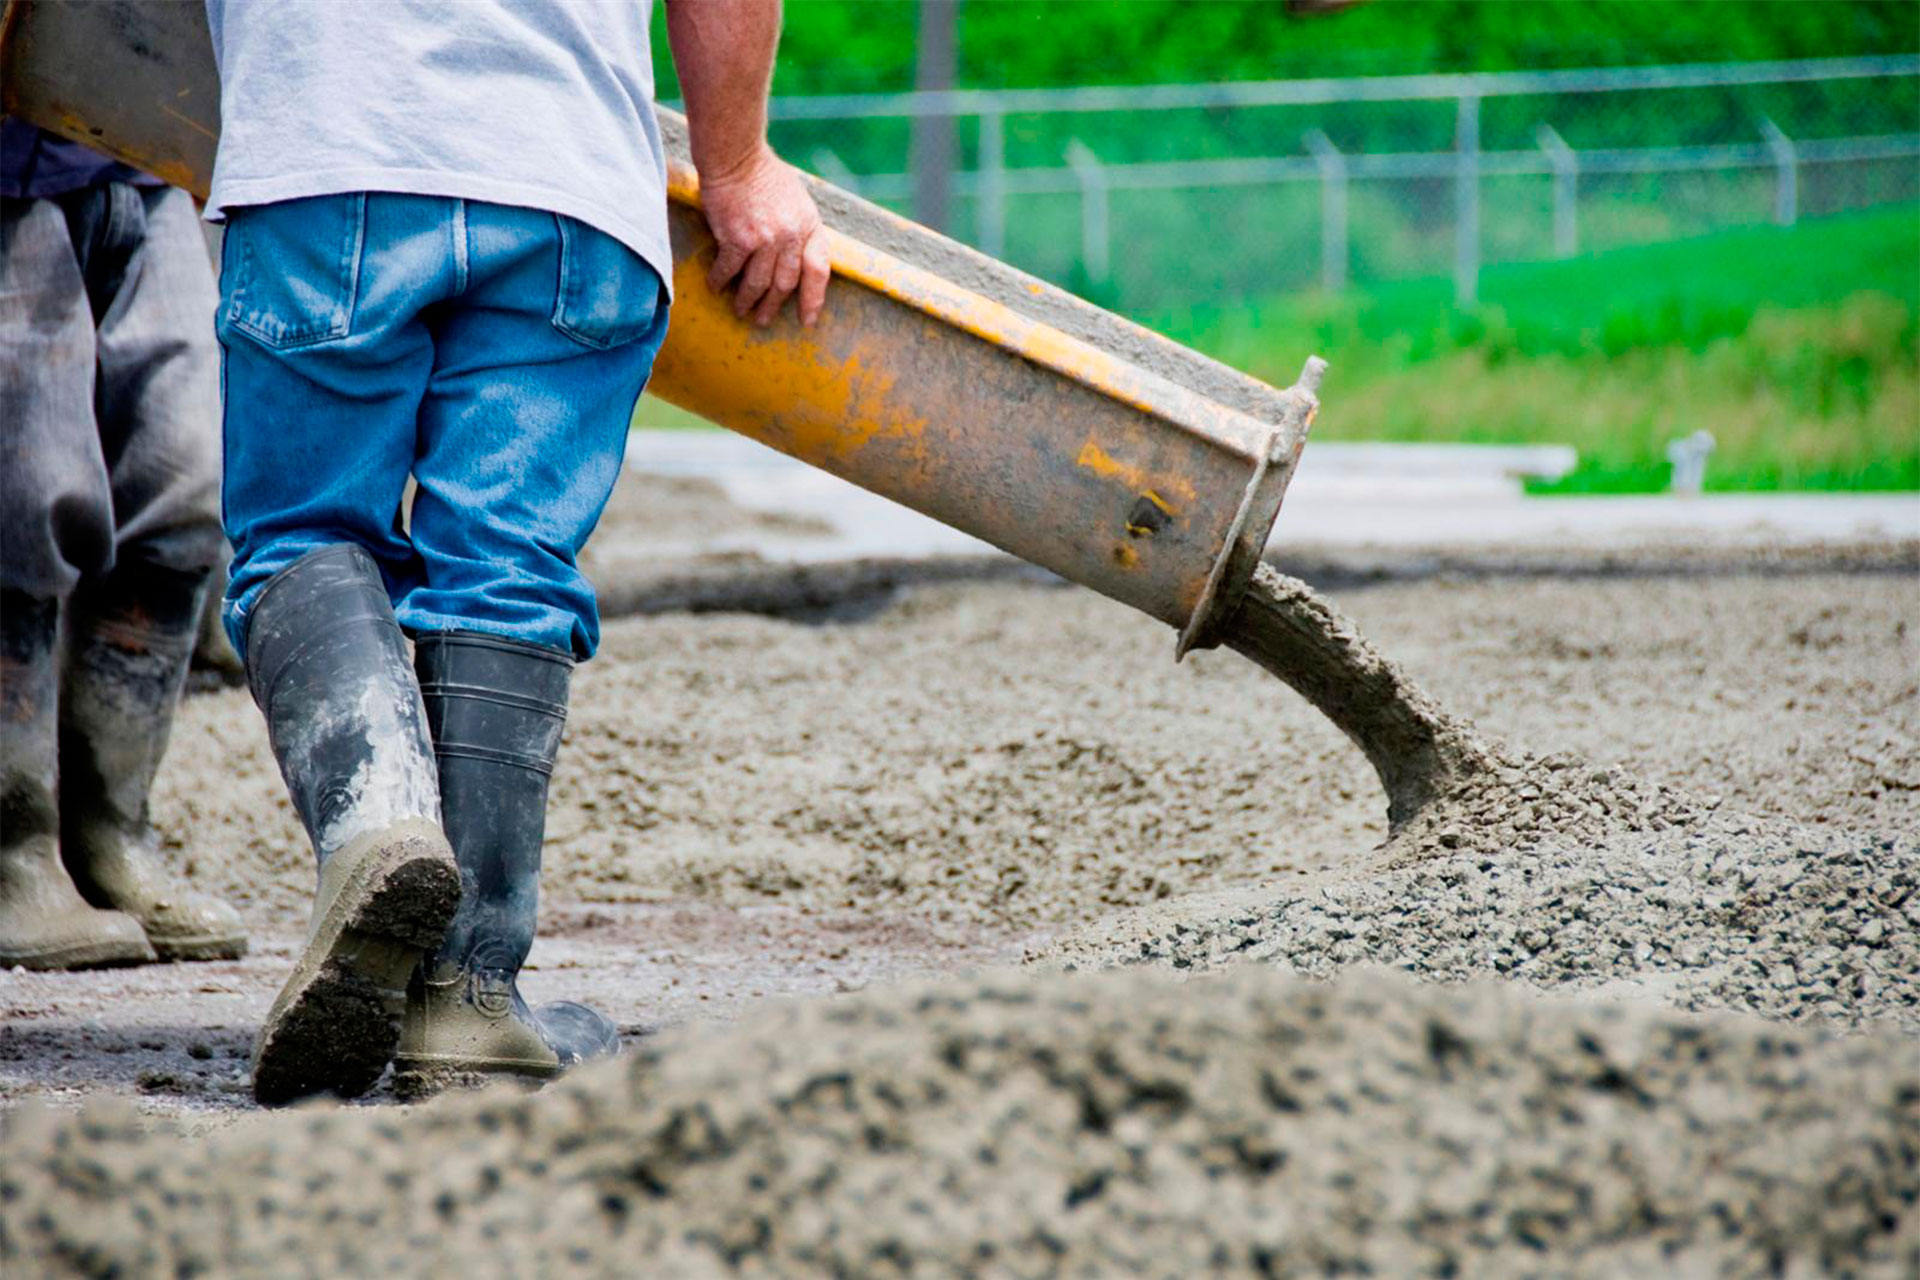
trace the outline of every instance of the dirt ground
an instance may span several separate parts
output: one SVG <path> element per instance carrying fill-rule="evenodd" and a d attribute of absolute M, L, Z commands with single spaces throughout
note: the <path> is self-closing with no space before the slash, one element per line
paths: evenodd
<path fill-rule="evenodd" d="M 402 1111 L 379 1093 L 351 1114 L 254 1114 L 244 1080 L 247 1046 L 295 947 L 314 873 L 249 699 L 233 689 L 188 700 L 154 799 L 155 819 L 195 879 L 241 905 L 256 942 L 246 961 L 74 974 L 0 974 L 0 1105 L 7 1108 L 1 1223 L 71 1264 L 274 1270 L 261 1238 L 312 1250 L 311 1270 L 469 1262 L 466 1243 L 348 1245 L 296 1212 L 282 1237 L 230 1232 L 212 1254 L 194 1233 L 234 1212 L 233 1169 L 269 1188 L 301 1181 L 300 1155 L 349 1122 L 369 1143 L 510 1144 L 494 1187 L 382 1154 L 408 1205 L 459 1182 L 439 1220 L 577 1248 L 583 1270 L 646 1246 L 667 1273 L 810 1270 L 1057 1273 L 1327 1270 L 1485 1274 L 1634 1270 L 1903 1274 L 1920 1256 L 1920 575 L 1909 547 L 1865 557 L 1866 572 L 1727 562 L 1667 574 L 1654 554 L 1583 577 L 1474 572 L 1469 560 L 1342 585 L 1336 601 L 1447 707 L 1568 774 L 1675 788 L 1704 817 L 1684 831 L 1608 810 L 1554 838 L 1385 850 L 1385 799 L 1361 754 L 1285 686 L 1225 650 L 1172 661 L 1172 632 L 1087 592 L 1025 580 L 934 583 L 796 620 L 727 612 L 610 620 L 599 659 L 581 668 L 554 792 L 532 996 L 596 1002 L 629 1033 L 630 1058 L 530 1101 L 507 1093 Z M 626 487 L 600 572 L 678 564 L 645 538 L 691 502 L 706 521 L 752 520 L 694 482 Z M 108 1187 L 171 1196 L 198 1167 L 225 1169 L 143 1256 L 107 1223 L 75 1227 Z M 130 1109 L 75 1122 L 66 1110 L 110 1095 Z M 100 1193 L 73 1192 L 71 1161 L 85 1158 Z M 744 560 L 699 566 L 704 575 L 765 573 Z M 530 1224 L 512 1189 L 557 1206 Z M 183 1147 L 155 1129 L 167 1116 L 199 1135 Z M 338 1213 L 392 1214 L 342 1191 Z M 1277 1061 L 1311 1073 L 1278 1087 Z"/>

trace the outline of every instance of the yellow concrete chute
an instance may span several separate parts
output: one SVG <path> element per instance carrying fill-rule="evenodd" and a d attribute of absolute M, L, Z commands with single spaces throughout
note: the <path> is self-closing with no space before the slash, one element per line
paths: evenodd
<path fill-rule="evenodd" d="M 1179 651 L 1212 643 L 1212 627 L 1241 597 L 1269 534 L 1314 416 L 1321 361 L 1309 360 L 1299 386 L 1278 391 L 816 179 L 812 182 L 829 230 L 834 281 L 820 323 L 807 330 L 787 311 L 765 330 L 740 319 L 703 281 L 713 254 L 680 116 L 660 112 L 669 154 L 670 226 L 675 257 L 676 305 L 650 390 L 661 398 L 924 513 L 1163 620 L 1181 631 Z M 218 83 L 201 5 L 114 0 L 8 0 L 0 39 L 0 88 L 6 112 L 91 144 L 204 197 L 219 133 Z"/>

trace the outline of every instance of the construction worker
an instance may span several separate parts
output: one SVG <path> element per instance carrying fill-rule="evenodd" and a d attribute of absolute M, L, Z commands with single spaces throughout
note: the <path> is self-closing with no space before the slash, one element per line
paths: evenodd
<path fill-rule="evenodd" d="M 225 354 L 226 528 L 235 550 L 224 618 L 321 866 L 312 933 L 255 1044 L 254 1092 L 264 1102 L 365 1091 L 393 1060 L 403 1095 L 497 1074 L 541 1079 L 618 1047 L 617 1028 L 599 1012 L 566 1002 L 529 1009 L 515 981 L 533 940 L 547 785 L 562 735 L 571 668 L 598 644 L 596 602 L 576 560 L 616 481 L 630 415 L 665 335 L 672 264 L 644 1 L 472 0 L 450 7 L 207 0 L 221 78 L 223 127 L 207 214 L 228 221 L 217 329 Z M 819 215 L 800 180 L 765 143 L 765 100 L 779 28 L 778 0 L 673 0 L 667 14 L 709 220 L 720 245 L 710 284 L 735 286 L 735 309 L 766 323 L 794 292 L 807 323 L 820 311 L 828 272 Z"/>
<path fill-rule="evenodd" d="M 240 956 L 247 946 L 238 915 L 228 904 L 185 890 L 169 870 L 147 818 L 148 795 L 186 675 L 209 573 L 222 554 L 218 507 L 217 352 L 208 323 L 216 299 L 206 246 L 188 195 L 18 120 L 0 121 L 0 569 L 0 965 L 46 969 Z"/>

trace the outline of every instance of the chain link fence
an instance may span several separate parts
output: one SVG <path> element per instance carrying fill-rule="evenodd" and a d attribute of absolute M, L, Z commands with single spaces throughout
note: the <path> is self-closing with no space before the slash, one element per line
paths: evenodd
<path fill-rule="evenodd" d="M 773 140 L 783 154 L 877 202 L 908 213 L 919 176 L 909 171 L 915 130 L 952 130 L 952 148 L 922 148 L 922 154 L 957 154 L 960 168 L 932 186 L 947 195 L 933 214 L 959 239 L 1109 305 L 1138 312 L 1315 288 L 1450 274 L 1458 301 L 1472 303 L 1483 265 L 1557 259 L 1767 222 L 1783 223 L 1920 198 L 1920 55 L 1788 62 L 1106 88 L 777 98 L 771 105 Z"/>

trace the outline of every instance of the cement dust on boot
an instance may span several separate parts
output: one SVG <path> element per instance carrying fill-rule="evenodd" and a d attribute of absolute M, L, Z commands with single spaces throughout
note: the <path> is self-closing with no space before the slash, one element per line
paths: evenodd
<path fill-rule="evenodd" d="M 69 868 L 75 868 L 75 883 L 89 900 L 130 915 L 139 923 L 159 960 L 169 962 L 241 959 L 248 951 L 248 940 L 239 914 L 227 901 L 182 887 L 165 869 L 156 834 L 147 826 L 137 832 L 85 830 L 79 836 L 63 833 L 64 852 Z"/>
<path fill-rule="evenodd" d="M 227 902 L 189 889 L 168 865 L 148 815 L 149 796 L 184 685 L 205 587 L 205 576 L 138 562 L 121 566 L 101 580 L 84 585 L 69 602 L 59 713 L 59 795 L 62 856 L 79 890 L 94 905 L 124 912 L 139 921 L 160 960 L 237 959 L 245 954 L 248 942 L 239 915 Z"/>
<path fill-rule="evenodd" d="M 250 688 L 263 713 L 288 792 L 314 847 L 320 871 L 310 938 L 259 1034 L 254 1057 L 254 1096 L 269 1105 L 321 1092 L 355 1097 L 382 1076 L 398 1041 L 406 984 L 420 959 L 438 947 L 460 903 L 460 872 L 441 827 L 431 745 L 420 697 L 381 574 L 364 548 L 341 544 L 311 551 L 275 575 L 259 593 L 249 618 L 246 652 Z"/>
<path fill-rule="evenodd" d="M 396 1096 L 408 1101 L 424 1100 L 448 1089 L 472 1089 L 503 1079 L 538 1087 L 585 1061 L 620 1056 L 621 1044 L 618 1029 L 605 1015 L 583 1004 L 561 1000 L 531 1008 L 517 989 L 517 968 L 480 966 L 443 969 L 439 978 L 429 978 L 424 965 L 408 987 L 404 1022 L 394 1059 Z"/>
<path fill-rule="evenodd" d="M 476 1088 L 497 1079 L 513 1079 L 535 1086 L 559 1076 L 564 1069 L 559 1056 L 539 1034 L 509 975 L 494 971 L 455 971 L 449 978 L 434 981 L 417 972 L 410 987 L 400 1042 L 395 1057 L 395 1093 L 404 1100 L 419 1100 L 453 1088 Z"/>
<path fill-rule="evenodd" d="M 573 655 L 511 639 L 473 632 L 451 631 L 420 636 L 415 647 L 416 674 L 434 743 L 444 829 L 461 867 L 463 902 L 439 949 L 414 978 L 396 1062 L 396 1091 L 409 1099 L 502 1076 L 538 1084 L 587 1059 L 618 1054 L 619 1032 L 608 1018 L 583 1005 L 557 1001 L 531 1010 L 518 991 L 516 979 L 534 939 L 550 775 L 557 760 L 569 698 Z"/>
<path fill-rule="evenodd" d="M 139 922 L 122 912 L 97 909 L 82 898 L 62 864 L 56 837 L 48 833 L 16 840 L 10 830 L 4 847 L 0 847 L 0 968 L 22 967 L 39 970 L 61 970 L 152 963 L 158 958 Z"/>
<path fill-rule="evenodd" d="M 9 590 L 0 592 L 0 966 L 50 970 L 153 962 L 157 958 L 138 922 L 121 912 L 96 908 L 82 897 L 61 857 L 58 783 L 59 601 Z"/>
<path fill-rule="evenodd" d="M 263 1024 L 252 1061 L 254 1097 L 264 1105 L 276 1105 L 325 1091 L 352 1098 L 372 1088 L 392 1059 L 405 1006 L 407 982 L 423 954 L 437 945 L 458 904 L 459 883 L 451 852 L 436 824 L 410 819 L 335 852 L 323 866 L 313 928 L 306 946 Z"/>

